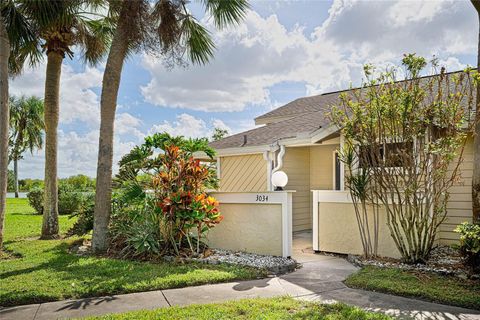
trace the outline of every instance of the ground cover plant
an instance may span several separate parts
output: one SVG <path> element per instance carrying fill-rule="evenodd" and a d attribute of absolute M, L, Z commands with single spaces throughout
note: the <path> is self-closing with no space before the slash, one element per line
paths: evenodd
<path fill-rule="evenodd" d="M 296 300 L 292 298 L 282 297 L 269 299 L 261 298 L 240 300 L 217 304 L 195 305 L 184 307 L 174 307 L 159 309 L 151 311 L 141 311 L 87 318 L 91 320 L 130 320 L 155 319 L 159 320 L 182 319 L 195 319 L 199 320 L 222 319 L 270 319 L 341 320 L 388 320 L 393 318 L 382 314 L 369 312 L 364 311 L 358 308 L 341 304 L 325 305 Z"/>
<path fill-rule="evenodd" d="M 476 224 L 465 222 L 458 226 L 454 231 L 460 234 L 460 242 L 459 249 L 463 256 L 465 265 L 469 267 L 474 272 L 480 272 L 480 224 Z"/>
<path fill-rule="evenodd" d="M 8 199 L 5 232 L 5 245 L 9 255 L 9 259 L 3 259 L 0 264 L 0 306 L 8 306 L 83 297 L 161 289 L 256 278 L 265 274 L 261 271 L 247 268 L 223 265 L 161 263 L 154 263 L 113 259 L 107 257 L 79 256 L 70 252 L 71 245 L 82 240 L 77 238 L 42 241 L 38 239 L 41 233 L 42 217 L 34 214 L 34 210 L 28 204 L 27 199 Z M 59 216 L 60 230 L 64 234 L 75 222 L 67 216 Z"/>
<path fill-rule="evenodd" d="M 347 286 L 351 287 L 409 297 L 418 298 L 434 302 L 480 310 L 480 280 L 475 280 L 461 279 L 457 277 L 440 275 L 432 273 L 409 271 L 391 268 L 382 268 L 371 266 L 366 266 L 361 270 L 347 278 L 345 282 Z"/>

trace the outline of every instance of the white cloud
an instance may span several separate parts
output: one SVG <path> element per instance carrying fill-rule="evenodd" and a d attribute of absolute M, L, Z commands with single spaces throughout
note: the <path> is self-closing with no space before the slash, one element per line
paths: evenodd
<path fill-rule="evenodd" d="M 65 177 L 78 174 L 85 174 L 95 178 L 98 153 L 98 130 L 93 130 L 83 134 L 72 131 L 66 132 L 60 130 L 58 137 L 58 177 Z M 25 154 L 25 158 L 19 162 L 19 172 L 20 178 L 30 177 L 43 179 L 44 175 L 44 160 L 45 162 L 44 150 L 40 150 L 32 155 L 28 153 Z M 126 142 L 119 139 L 119 136 L 115 136 L 114 143 L 114 173 L 118 168 L 117 164 L 123 155 L 129 152 L 136 144 L 135 142 Z"/>
<path fill-rule="evenodd" d="M 102 71 L 96 68 L 87 67 L 83 72 L 75 72 L 71 66 L 64 64 L 62 68 L 60 95 L 60 123 L 71 123 L 77 120 L 82 121 L 93 127 L 98 126 L 100 117 L 99 108 L 99 98 L 93 89 L 101 87 L 102 79 Z M 35 95 L 41 98 L 44 98 L 45 72 L 45 64 L 42 64 L 34 69 L 29 68 L 20 76 L 14 79 L 11 83 L 11 94 L 16 95 Z"/>
<path fill-rule="evenodd" d="M 143 139 L 145 135 L 140 131 L 141 127 L 142 127 L 143 123 L 140 119 L 128 113 L 121 113 L 116 115 L 115 124 L 115 133 L 122 135 L 128 135 L 134 138 L 139 141 Z"/>
<path fill-rule="evenodd" d="M 231 128 L 225 124 L 222 120 L 218 119 L 212 119 L 210 124 L 208 124 L 203 120 L 186 113 L 182 113 L 176 117 L 176 120 L 171 122 L 169 121 L 165 121 L 161 124 L 155 125 L 149 130 L 149 134 L 159 133 L 166 132 L 172 135 L 179 136 L 179 135 L 187 137 L 210 137 L 212 134 L 215 127 L 228 130 L 230 132 L 232 132 Z"/>
<path fill-rule="evenodd" d="M 453 62 L 452 56 L 459 54 L 471 54 L 475 52 L 477 43 L 476 14 L 468 1 L 363 1 L 335 0 L 331 6 L 328 19 L 319 25 L 311 35 L 305 35 L 303 29 L 297 26 L 288 31 L 274 15 L 264 18 L 251 11 L 247 14 L 246 21 L 239 27 L 214 33 L 218 50 L 212 62 L 205 66 L 195 66 L 185 69 L 179 68 L 169 72 L 156 57 L 144 57 L 143 65 L 151 74 L 151 81 L 141 89 L 146 101 L 159 106 L 206 111 L 241 111 L 248 105 L 259 105 L 263 107 L 271 103 L 269 88 L 284 81 L 304 83 L 307 95 L 345 88 L 352 82 L 358 84 L 363 74 L 362 65 L 367 62 L 380 65 L 397 64 L 404 53 L 414 52 L 429 58 L 436 54 L 441 60 Z M 451 68 L 460 65 L 450 63 Z"/>

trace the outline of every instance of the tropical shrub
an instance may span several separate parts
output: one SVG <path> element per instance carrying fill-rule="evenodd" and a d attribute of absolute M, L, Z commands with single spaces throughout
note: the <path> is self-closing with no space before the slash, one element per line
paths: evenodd
<path fill-rule="evenodd" d="M 333 108 L 331 117 L 334 124 L 340 128 L 344 139 L 340 157 L 346 168 L 346 185 L 352 197 L 365 257 L 377 256 L 380 207 L 385 211 L 385 220 L 393 240 L 404 261 L 408 263 L 423 263 L 428 259 L 435 242 L 439 228 L 446 216 L 446 205 L 449 199 L 449 190 L 460 178 L 460 165 L 463 160 L 463 153 L 465 144 L 474 124 L 472 117 L 475 109 L 474 96 L 478 74 L 472 70 L 449 74 L 442 68 L 438 75 L 431 77 L 419 77 L 427 64 L 424 58 L 409 54 L 402 61 L 406 81 L 397 81 L 395 68 L 377 74 L 371 66 L 365 66 L 366 83 L 363 87 L 340 94 L 340 103 Z M 436 69 L 436 61 L 431 63 Z"/>
<path fill-rule="evenodd" d="M 459 247 L 460 251 L 464 257 L 465 264 L 471 268 L 476 271 L 480 271 L 480 224 L 475 224 L 464 222 L 456 227 L 454 231 L 460 234 L 460 245 Z"/>
<path fill-rule="evenodd" d="M 125 256 L 140 257 L 144 258 L 159 255 L 199 255 L 206 246 L 203 242 L 209 230 L 221 221 L 222 217 L 218 210 L 218 202 L 205 191 L 216 182 L 215 174 L 210 167 L 193 158 L 193 152 L 203 151 L 210 156 L 215 155 L 205 139 L 185 139 L 181 137 L 172 137 L 167 134 L 156 134 L 146 138 L 143 145 L 135 148 L 120 161 L 120 169 L 115 181 L 115 191 L 110 231 L 111 241 L 111 249 Z"/>

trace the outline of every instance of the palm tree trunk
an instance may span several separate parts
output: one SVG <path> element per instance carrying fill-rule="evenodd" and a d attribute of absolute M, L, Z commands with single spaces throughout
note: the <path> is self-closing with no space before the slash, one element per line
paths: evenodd
<path fill-rule="evenodd" d="M 480 86 L 477 86 L 476 109 L 474 140 L 473 144 L 474 162 L 473 174 L 472 187 L 472 199 L 473 221 L 479 223 L 480 223 Z M 479 37 L 478 41 L 477 64 L 477 68 L 480 73 L 480 0 L 472 0 L 472 3 L 476 10 L 479 18 Z"/>
<path fill-rule="evenodd" d="M 8 99 L 9 95 L 8 90 L 8 63 L 10 52 L 10 44 L 5 24 L 3 19 L 0 15 L 0 252 L 3 248 L 3 233 L 6 208 L 6 196 L 8 181 L 8 152 L 9 108 Z"/>
<path fill-rule="evenodd" d="M 101 99 L 101 117 L 97 171 L 94 222 L 92 241 L 92 250 L 97 253 L 105 252 L 108 247 L 108 226 L 110 218 L 111 209 L 112 177 L 113 151 L 114 124 L 118 93 L 123 65 L 128 49 L 128 39 L 127 35 L 129 26 L 125 22 L 124 15 L 128 13 L 128 7 L 134 2 L 124 1 L 123 6 L 108 57 L 104 73 L 103 79 Z"/>
<path fill-rule="evenodd" d="M 44 206 L 42 230 L 41 239 L 51 239 L 58 238 L 59 234 L 58 217 L 58 198 L 57 175 L 57 132 L 59 117 L 59 98 L 61 69 L 63 57 L 60 53 L 52 51 L 48 53 L 45 87 L 45 96 L 44 101 L 45 111 L 44 115 L 45 119 L 45 131 L 46 135 L 45 142 L 45 173 Z"/>
<path fill-rule="evenodd" d="M 19 194 L 18 177 L 18 159 L 15 157 L 13 161 L 14 163 L 14 180 L 15 194 L 15 198 L 19 198 Z"/>

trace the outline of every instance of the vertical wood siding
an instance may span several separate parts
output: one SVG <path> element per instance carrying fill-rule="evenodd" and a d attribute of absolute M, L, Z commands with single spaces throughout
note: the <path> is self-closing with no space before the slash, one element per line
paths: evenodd
<path fill-rule="evenodd" d="M 220 171 L 221 175 L 220 180 L 220 191 L 227 192 L 263 191 L 267 191 L 267 163 L 262 154 L 254 154 L 250 155 L 232 156 L 225 157 L 221 157 L 220 162 Z"/>
<path fill-rule="evenodd" d="M 310 188 L 313 190 L 334 190 L 334 184 L 333 175 L 334 171 L 333 158 L 334 151 L 338 149 L 340 145 L 325 145 L 323 146 L 319 146 L 311 147 L 310 156 L 310 174 L 311 178 L 310 183 Z"/>
<path fill-rule="evenodd" d="M 310 147 L 291 147 L 286 149 L 283 166 L 281 170 L 285 172 L 288 176 L 288 183 L 286 187 L 287 190 L 296 190 L 292 197 L 292 209 L 293 231 L 307 230 L 312 229 L 311 199 L 310 184 Z"/>

